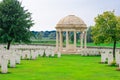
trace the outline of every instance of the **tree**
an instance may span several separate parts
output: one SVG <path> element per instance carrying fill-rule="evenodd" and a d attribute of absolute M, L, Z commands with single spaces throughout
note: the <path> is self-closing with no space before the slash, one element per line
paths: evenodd
<path fill-rule="evenodd" d="M 80 32 L 77 32 L 76 35 L 76 41 L 79 45 L 80 43 L 79 44 L 80 39 Z"/>
<path fill-rule="evenodd" d="M 29 30 L 32 25 L 33 27 L 33 21 L 31 17 L 31 13 L 28 12 L 28 10 L 24 10 L 24 7 L 21 7 L 21 3 L 17 0 L 4 0 L 0 2 L 0 42 L 7 43 L 7 49 L 11 48 L 10 47 L 10 45 L 12 41 L 19 42 L 29 42 L 30 40 L 30 39 L 31 33 L 30 35 L 30 30 Z"/>
<path fill-rule="evenodd" d="M 49 39 L 53 39 L 54 37 L 54 33 L 50 32 L 49 36 L 48 37 Z"/>
<path fill-rule="evenodd" d="M 72 42 L 70 43 L 74 43 L 74 33 L 72 32 L 68 33 L 70 34 L 69 38 L 71 39 L 68 39 Z"/>
<path fill-rule="evenodd" d="M 38 40 L 42 40 L 43 36 L 43 32 L 42 31 L 37 33 L 37 38 Z"/>
<path fill-rule="evenodd" d="M 63 44 L 65 42 L 66 38 L 66 33 L 64 32 L 62 33 L 63 37 L 62 40 L 63 38 Z"/>
<path fill-rule="evenodd" d="M 113 55 L 115 59 L 115 54 L 116 44 L 120 39 L 120 17 L 114 15 L 114 11 L 107 11 L 103 13 L 104 14 L 98 15 L 95 19 L 95 25 L 96 26 L 92 27 L 92 32 L 94 43 L 98 44 L 103 43 L 113 43 L 114 44 L 113 47 Z"/>
<path fill-rule="evenodd" d="M 92 33 L 91 35 L 92 29 L 91 31 L 92 26 L 90 26 L 87 31 L 87 42 L 93 42 L 92 37 Z"/>

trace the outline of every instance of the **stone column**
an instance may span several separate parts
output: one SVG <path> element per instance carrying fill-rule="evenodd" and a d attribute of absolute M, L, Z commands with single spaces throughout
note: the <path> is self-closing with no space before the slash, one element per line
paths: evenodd
<path fill-rule="evenodd" d="M 63 43 L 62 38 L 62 33 L 63 32 L 59 31 L 60 37 L 60 49 L 59 49 L 61 53 L 62 49 L 62 41 Z"/>
<path fill-rule="evenodd" d="M 59 46 L 58 45 L 59 39 L 58 35 L 58 31 L 56 31 L 56 51 L 58 51 Z"/>
<path fill-rule="evenodd" d="M 76 50 L 76 31 L 74 31 L 74 50 Z"/>
<path fill-rule="evenodd" d="M 84 35 L 84 48 L 87 48 L 87 44 L 86 46 L 87 42 L 87 32 L 85 30 Z"/>
<path fill-rule="evenodd" d="M 68 31 L 66 31 L 66 49 L 68 49 L 69 42 Z"/>
<path fill-rule="evenodd" d="M 81 50 L 83 47 L 83 31 L 80 35 L 80 40 L 81 38 L 80 42 L 81 40 Z"/>

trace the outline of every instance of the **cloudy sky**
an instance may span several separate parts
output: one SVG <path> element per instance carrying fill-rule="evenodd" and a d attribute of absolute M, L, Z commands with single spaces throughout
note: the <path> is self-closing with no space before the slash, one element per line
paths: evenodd
<path fill-rule="evenodd" d="M 42 31 L 49 30 L 55 30 L 55 27 L 59 20 L 64 17 L 71 14 L 74 15 L 78 16 L 79 17 L 84 20 L 84 22 L 88 25 L 86 26 L 94 25 L 94 17 L 95 17 L 99 14 L 103 13 L 105 11 L 111 11 L 115 10 L 115 14 L 118 15 L 120 15 L 120 0 L 20 0 L 18 1 L 22 1 L 22 6 L 24 6 L 26 10 L 27 8 L 32 14 L 33 19 L 35 24 L 31 29 L 32 30 L 39 31 L 44 30 Z"/>

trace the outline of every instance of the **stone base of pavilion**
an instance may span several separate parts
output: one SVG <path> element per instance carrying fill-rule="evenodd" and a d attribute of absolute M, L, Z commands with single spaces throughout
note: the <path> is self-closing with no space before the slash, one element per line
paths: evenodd
<path fill-rule="evenodd" d="M 61 54 L 80 54 L 80 52 L 85 48 L 81 49 L 79 48 L 73 49 L 75 48 L 68 49 L 64 48 L 61 50 Z M 55 53 L 58 53 L 60 51 L 56 50 L 55 49 Z"/>
<path fill-rule="evenodd" d="M 62 53 L 63 54 L 77 54 L 77 51 L 70 50 L 70 51 L 63 50 Z"/>

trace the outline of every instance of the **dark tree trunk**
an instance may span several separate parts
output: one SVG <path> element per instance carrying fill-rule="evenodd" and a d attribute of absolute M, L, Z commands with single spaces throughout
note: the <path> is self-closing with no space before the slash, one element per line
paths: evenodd
<path fill-rule="evenodd" d="M 115 60 L 115 54 L 116 44 L 116 40 L 114 40 L 113 52 L 113 57 Z"/>
<path fill-rule="evenodd" d="M 8 51 L 10 48 L 11 41 L 8 41 L 7 48 Z"/>

